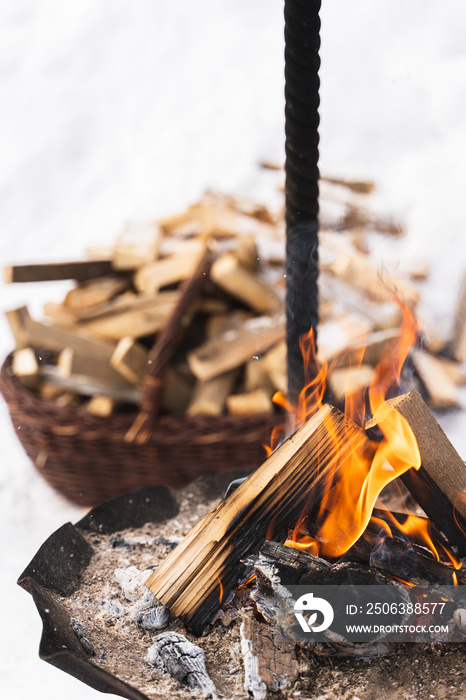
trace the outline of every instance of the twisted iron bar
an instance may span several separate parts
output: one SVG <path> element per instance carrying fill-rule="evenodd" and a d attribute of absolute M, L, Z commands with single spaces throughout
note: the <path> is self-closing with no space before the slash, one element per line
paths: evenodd
<path fill-rule="evenodd" d="M 304 368 L 299 338 L 313 329 L 315 338 L 318 319 L 318 238 L 318 214 L 319 174 L 318 165 L 319 149 L 319 75 L 320 22 L 319 13 L 322 0 L 285 0 L 285 118 L 286 184 L 285 188 L 287 239 L 286 260 L 287 292 L 286 296 L 288 393 L 291 401 L 296 404 L 300 392 L 307 381 L 317 374 L 316 366 Z"/>

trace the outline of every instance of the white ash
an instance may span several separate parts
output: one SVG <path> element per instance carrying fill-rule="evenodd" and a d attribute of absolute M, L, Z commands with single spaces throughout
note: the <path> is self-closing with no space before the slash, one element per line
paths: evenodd
<path fill-rule="evenodd" d="M 200 691 L 205 698 L 217 698 L 216 689 L 206 670 L 203 650 L 199 646 L 195 645 L 184 636 L 176 632 L 165 632 L 153 637 L 154 642 L 148 651 L 147 658 L 150 664 L 164 671 L 191 689 Z"/>
<path fill-rule="evenodd" d="M 155 566 L 140 571 L 135 565 L 124 568 L 119 568 L 115 569 L 114 575 L 117 582 L 127 601 L 132 602 L 138 601 L 149 590 L 145 587 L 145 583 L 149 577 Z"/>

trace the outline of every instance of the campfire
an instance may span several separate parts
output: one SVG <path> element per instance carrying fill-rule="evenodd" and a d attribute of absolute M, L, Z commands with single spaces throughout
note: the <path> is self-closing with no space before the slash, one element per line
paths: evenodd
<path fill-rule="evenodd" d="M 211 509 L 205 493 L 196 507 L 196 486 L 185 487 L 178 498 L 182 511 L 178 516 L 170 492 L 126 497 L 126 503 L 133 503 L 139 522 L 125 520 L 125 511 L 118 502 L 109 506 L 110 521 L 104 505 L 95 509 L 71 531 L 59 532 L 20 579 L 52 616 L 56 614 L 67 631 L 60 644 L 89 660 L 102 688 L 102 669 L 117 679 L 105 687 L 131 694 L 137 688 L 143 698 L 171 697 L 188 698 L 194 692 L 207 697 L 252 697 L 259 700 L 279 691 L 285 697 L 297 697 L 310 680 L 313 659 L 329 657 L 381 658 L 399 648 L 398 640 L 382 629 L 355 640 L 332 628 L 312 637 L 312 617 L 304 609 L 296 613 L 302 591 L 325 589 L 336 617 L 357 609 L 351 591 L 390 593 L 390 603 L 379 595 L 377 605 L 413 612 L 396 617 L 406 629 L 431 628 L 441 609 L 443 623 L 429 642 L 446 645 L 461 656 L 461 642 L 466 634 L 466 614 L 464 558 L 466 554 L 466 476 L 464 464 L 417 391 L 403 392 L 402 371 L 417 336 L 416 321 L 405 305 L 399 336 L 389 343 L 367 390 L 348 391 L 341 407 L 326 402 L 326 379 L 330 368 L 323 364 L 302 390 L 296 407 L 281 393 L 274 399 L 288 410 L 288 423 L 274 430 L 264 463 Z M 301 340 L 307 368 L 318 366 L 312 333 Z M 64 562 L 57 562 L 58 582 L 50 580 L 49 557 L 59 549 Z M 150 526 L 144 507 L 154 501 Z M 400 641 L 420 641 L 415 637 L 404 637 Z M 46 561 L 47 577 L 40 576 Z"/>

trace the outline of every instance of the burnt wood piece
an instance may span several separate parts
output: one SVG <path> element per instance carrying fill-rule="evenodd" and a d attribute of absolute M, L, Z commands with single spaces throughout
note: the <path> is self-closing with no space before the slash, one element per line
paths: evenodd
<path fill-rule="evenodd" d="M 243 658 L 245 677 L 244 687 L 248 695 L 256 700 L 265 700 L 268 690 L 275 692 L 285 691 L 293 685 L 298 678 L 298 663 L 294 644 L 284 642 L 281 638 L 277 640 L 277 635 L 272 626 L 257 621 L 253 615 L 244 613 L 240 628 L 241 650 Z"/>
<path fill-rule="evenodd" d="M 84 281 L 105 276 L 115 272 L 111 260 L 107 259 L 100 260 L 88 260 L 68 262 L 46 263 L 8 266 L 4 270 L 4 275 L 6 283 L 16 283 L 65 280 L 72 279 L 79 281 Z"/>
<path fill-rule="evenodd" d="M 350 454 L 372 451 L 372 446 L 365 433 L 338 410 L 327 405 L 322 408 L 279 448 L 225 500 L 200 521 L 150 577 L 146 584 L 156 597 L 189 627 L 196 634 L 201 634 L 215 616 L 221 602 L 226 600 L 236 586 L 244 568 L 241 560 L 259 549 L 270 531 L 281 533 L 294 524 L 304 509 L 309 508 L 313 500 L 320 502 L 324 489 L 329 488 L 339 475 L 342 465 Z M 329 436 L 328 428 L 331 423 L 333 427 Z"/>
<path fill-rule="evenodd" d="M 435 418 L 418 393 L 414 391 L 407 394 L 391 399 L 384 403 L 371 420 L 366 424 L 367 429 L 381 424 L 389 411 L 396 411 L 407 420 L 416 438 L 421 458 L 421 467 L 418 471 L 408 470 L 401 478 L 413 497 L 418 502 L 437 529 L 441 531 L 462 557 L 466 556 L 466 468 L 464 462 L 454 448 Z"/>

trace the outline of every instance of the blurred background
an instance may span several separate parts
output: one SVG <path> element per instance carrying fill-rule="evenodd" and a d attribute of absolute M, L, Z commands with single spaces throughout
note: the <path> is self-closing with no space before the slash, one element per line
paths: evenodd
<path fill-rule="evenodd" d="M 259 171 L 258 160 L 284 161 L 283 36 L 283 0 L 173 0 L 169 3 L 150 0 L 81 0 L 78 4 L 53 0 L 4 0 L 0 7 L 0 265 L 80 258 L 88 246 L 112 243 L 127 220 L 143 220 L 173 213 L 198 199 L 207 187 L 266 201 L 275 195 L 276 178 Z M 380 259 L 417 257 L 430 263 L 431 273 L 422 299 L 436 325 L 446 333 L 450 330 L 461 277 L 466 267 L 466 215 L 464 203 L 464 167 L 466 152 L 466 5 L 459 0 L 442 3 L 432 0 L 331 0 L 322 6 L 320 170 L 325 175 L 373 179 L 378 187 L 373 199 L 378 211 L 398 219 L 408 233 L 391 251 L 389 244 L 380 247 Z M 0 666 L 1 688 L 11 698 L 97 698 L 99 694 L 38 659 L 41 624 L 30 596 L 16 586 L 16 579 L 43 541 L 64 522 L 78 520 L 84 511 L 67 503 L 40 479 L 14 436 L 3 400 L 0 405 L 0 510 L 2 541 L 0 632 L 3 639 Z M 33 312 L 42 302 L 62 298 L 65 284 L 1 285 L 0 347 L 2 360 L 14 345 L 2 311 L 27 303 Z M 459 453 L 466 455 L 465 415 L 461 410 L 439 418 Z"/>

